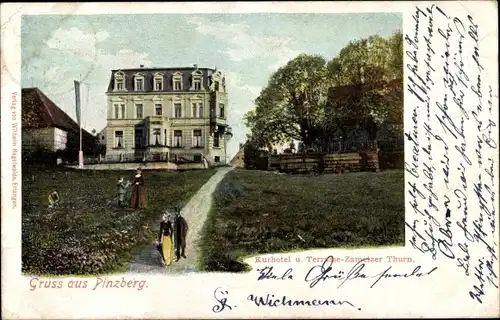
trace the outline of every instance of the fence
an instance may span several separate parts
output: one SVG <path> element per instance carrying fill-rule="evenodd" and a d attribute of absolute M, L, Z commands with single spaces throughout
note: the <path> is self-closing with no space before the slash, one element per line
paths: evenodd
<path fill-rule="evenodd" d="M 366 150 L 373 151 L 377 149 L 377 144 L 373 141 L 368 141 L 368 140 L 360 142 L 353 141 L 337 140 L 330 139 L 327 142 L 318 144 L 313 144 L 304 149 L 310 152 L 333 153 L 339 153 L 356 152 L 359 150 Z"/>
<path fill-rule="evenodd" d="M 205 158 L 203 154 L 199 153 L 198 154 L 188 153 L 122 153 L 118 155 L 112 155 L 92 157 L 84 157 L 84 164 L 116 163 L 143 163 L 166 162 L 170 162 L 178 164 L 189 163 L 203 163 Z"/>
<path fill-rule="evenodd" d="M 309 151 L 327 153 L 343 153 L 365 151 L 375 151 L 378 149 L 388 152 L 404 151 L 404 139 L 389 139 L 377 141 L 363 140 L 365 141 L 352 141 L 329 139 L 321 143 L 313 144 L 301 151 Z"/>
<path fill-rule="evenodd" d="M 385 139 L 381 141 L 346 141 L 329 138 L 322 144 L 313 144 L 309 146 L 299 148 L 299 153 L 276 154 L 270 155 L 269 152 L 250 148 L 245 148 L 244 161 L 246 169 L 269 170 L 280 170 L 284 172 L 306 172 L 310 171 L 335 172 L 349 170 L 367 170 L 390 169 L 400 169 L 404 167 L 404 139 Z"/>
<path fill-rule="evenodd" d="M 367 151 L 356 153 L 311 153 L 293 154 L 271 155 L 268 159 L 268 166 L 267 170 L 291 173 L 324 172 L 333 172 L 337 173 L 349 171 L 379 171 L 379 154 L 375 151 Z"/>

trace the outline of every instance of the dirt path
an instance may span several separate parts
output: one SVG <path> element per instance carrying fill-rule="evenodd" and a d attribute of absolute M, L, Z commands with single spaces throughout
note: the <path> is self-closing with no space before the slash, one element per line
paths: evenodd
<path fill-rule="evenodd" d="M 169 267 L 161 267 L 161 257 L 154 242 L 141 251 L 134 261 L 129 267 L 129 273 L 173 273 L 196 272 L 196 263 L 199 252 L 198 243 L 202 228 L 208 213 L 210 211 L 212 200 L 212 195 L 218 184 L 223 178 L 232 168 L 224 167 L 218 170 L 200 189 L 190 200 L 187 205 L 183 208 L 182 213 L 188 222 L 189 228 L 186 240 L 186 259 L 182 258 L 177 262 L 173 262 Z"/>

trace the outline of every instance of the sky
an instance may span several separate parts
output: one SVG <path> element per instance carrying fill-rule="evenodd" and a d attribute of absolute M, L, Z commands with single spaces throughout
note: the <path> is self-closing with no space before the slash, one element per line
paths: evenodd
<path fill-rule="evenodd" d="M 83 102 L 82 125 L 89 133 L 94 129 L 99 133 L 106 125 L 106 92 L 112 69 L 138 68 L 141 64 L 147 67 L 188 67 L 196 64 L 200 67 L 212 68 L 216 67 L 225 74 L 229 100 L 228 121 L 233 130 L 234 136 L 228 144 L 228 155 L 230 159 L 238 150 L 239 142 L 243 143 L 249 130 L 244 124 L 243 117 L 246 112 L 254 108 L 254 101 L 265 86 L 273 72 L 301 53 L 322 55 L 327 61 L 336 56 L 349 42 L 372 35 L 389 36 L 402 28 L 402 15 L 398 13 L 311 14 L 307 13 L 282 14 L 272 13 L 253 13 L 249 14 L 197 14 L 77 15 L 26 15 L 22 17 L 21 30 L 21 84 L 23 88 L 38 87 L 65 112 L 76 120 L 73 80 L 82 80 L 89 88 L 88 101 Z"/>

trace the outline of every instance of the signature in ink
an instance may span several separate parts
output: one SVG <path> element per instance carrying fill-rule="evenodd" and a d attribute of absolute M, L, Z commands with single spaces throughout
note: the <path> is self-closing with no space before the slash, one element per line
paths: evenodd
<path fill-rule="evenodd" d="M 222 287 L 219 287 L 214 290 L 213 296 L 217 302 L 213 307 L 212 310 L 215 313 L 219 313 L 226 309 L 232 310 L 233 307 L 227 304 L 227 298 L 228 292 L 227 290 L 223 290 Z"/>

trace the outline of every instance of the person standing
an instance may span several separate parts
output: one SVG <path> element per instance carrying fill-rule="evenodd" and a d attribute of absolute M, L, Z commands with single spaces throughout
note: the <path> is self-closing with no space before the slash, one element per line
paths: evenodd
<path fill-rule="evenodd" d="M 170 265 L 172 260 L 172 238 L 173 230 L 171 221 L 172 219 L 170 214 L 164 214 L 161 222 L 160 223 L 160 227 L 158 236 L 158 240 L 157 244 L 164 264 L 166 266 Z"/>
<path fill-rule="evenodd" d="M 186 219 L 181 215 L 181 211 L 177 206 L 175 209 L 174 221 L 173 222 L 174 247 L 176 258 L 175 262 L 179 261 L 180 257 L 186 258 L 185 252 L 186 244 L 186 237 L 188 229 L 188 225 Z"/>
<path fill-rule="evenodd" d="M 144 184 L 144 180 L 141 169 L 139 168 L 138 168 L 134 177 L 134 184 L 131 196 L 131 202 L 130 206 L 135 209 L 139 209 L 138 208 L 142 209 L 147 207 L 147 197 L 145 188 Z"/>
<path fill-rule="evenodd" d="M 130 183 L 128 180 L 125 184 L 125 182 L 122 176 L 118 181 L 117 183 L 118 191 L 118 205 L 121 206 L 124 204 L 125 195 L 126 193 L 126 189 L 129 187 Z"/>

